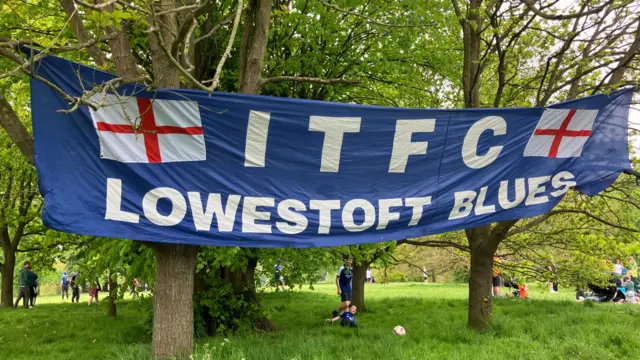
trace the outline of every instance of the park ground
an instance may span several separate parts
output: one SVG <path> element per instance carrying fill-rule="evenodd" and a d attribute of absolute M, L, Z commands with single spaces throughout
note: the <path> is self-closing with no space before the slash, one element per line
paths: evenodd
<path fill-rule="evenodd" d="M 552 295 L 545 288 L 532 286 L 530 300 L 502 298 L 495 301 L 493 322 L 487 332 L 477 333 L 466 328 L 467 288 L 465 284 L 435 284 L 404 283 L 400 284 L 371 284 L 366 287 L 367 312 L 356 314 L 361 327 L 358 332 L 323 323 L 338 302 L 334 284 L 317 284 L 314 290 L 306 289 L 274 293 L 267 289 L 262 303 L 279 330 L 271 333 L 261 333 L 244 329 L 232 336 L 198 339 L 193 359 L 298 359 L 514 359 L 640 359 L 640 306 L 631 304 L 610 304 L 576 303 L 569 288 Z M 35 309 L 0 309 L 0 359 L 151 359 L 151 336 L 144 325 L 145 315 L 137 300 L 126 300 L 119 305 L 117 320 L 107 318 L 104 306 L 88 306 L 85 293 L 81 304 L 61 303 L 57 296 L 41 297 Z M 403 337 L 393 335 L 392 330 L 395 325 L 403 325 L 408 333 Z"/>

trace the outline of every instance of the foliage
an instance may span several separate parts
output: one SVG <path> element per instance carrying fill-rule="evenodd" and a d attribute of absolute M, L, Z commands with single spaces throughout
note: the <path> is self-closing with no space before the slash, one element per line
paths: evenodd
<path fill-rule="evenodd" d="M 195 334 L 201 337 L 207 335 L 206 326 L 206 318 L 210 319 L 215 332 L 226 334 L 234 333 L 243 325 L 253 328 L 257 321 L 266 318 L 267 314 L 260 306 L 256 299 L 246 297 L 241 293 L 235 291 L 230 282 L 221 280 L 213 274 L 208 280 L 208 288 L 195 294 L 194 308 L 195 320 Z M 246 287 L 243 291 L 247 291 Z"/>

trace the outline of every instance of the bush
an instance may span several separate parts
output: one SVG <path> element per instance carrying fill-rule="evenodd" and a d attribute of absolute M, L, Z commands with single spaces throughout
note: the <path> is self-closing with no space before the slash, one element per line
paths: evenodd
<path fill-rule="evenodd" d="M 406 282 L 408 281 L 408 277 L 403 273 L 399 272 L 393 272 L 389 274 L 386 280 L 386 282 Z"/>

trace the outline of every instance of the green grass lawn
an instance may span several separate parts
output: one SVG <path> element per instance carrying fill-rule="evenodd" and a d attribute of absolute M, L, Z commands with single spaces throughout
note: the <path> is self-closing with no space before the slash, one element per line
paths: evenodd
<path fill-rule="evenodd" d="M 532 300 L 500 299 L 495 302 L 493 324 L 485 333 L 472 332 L 465 327 L 467 310 L 465 285 L 449 284 L 368 284 L 366 293 L 368 312 L 356 314 L 361 328 L 358 332 L 323 323 L 338 302 L 334 284 L 317 285 L 314 291 L 301 290 L 265 294 L 263 304 L 280 330 L 272 333 L 260 333 L 244 330 L 226 340 L 219 337 L 198 340 L 194 359 L 201 359 L 417 359 L 603 359 L 640 358 L 640 305 L 575 303 L 570 290 L 554 294 L 536 287 L 530 290 Z M 0 309 L 0 359 L 150 359 L 150 336 L 141 324 L 142 316 L 133 300 L 120 304 L 118 320 L 107 319 L 103 306 L 87 306 L 86 302 L 78 304 L 63 303 L 56 297 L 40 297 L 37 308 L 26 310 Z M 403 325 L 408 333 L 404 338 L 393 335 L 392 330 L 395 325 Z"/>

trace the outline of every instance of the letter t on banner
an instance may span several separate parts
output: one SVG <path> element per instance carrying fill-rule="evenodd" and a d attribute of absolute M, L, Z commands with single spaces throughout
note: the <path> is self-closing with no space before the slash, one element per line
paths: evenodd
<path fill-rule="evenodd" d="M 341 151 L 344 135 L 346 132 L 356 133 L 360 132 L 360 126 L 361 118 L 357 117 L 340 117 L 310 116 L 309 129 L 311 131 L 325 132 L 325 134 L 322 152 L 321 165 L 320 172 L 338 172 L 339 168 Z"/>

